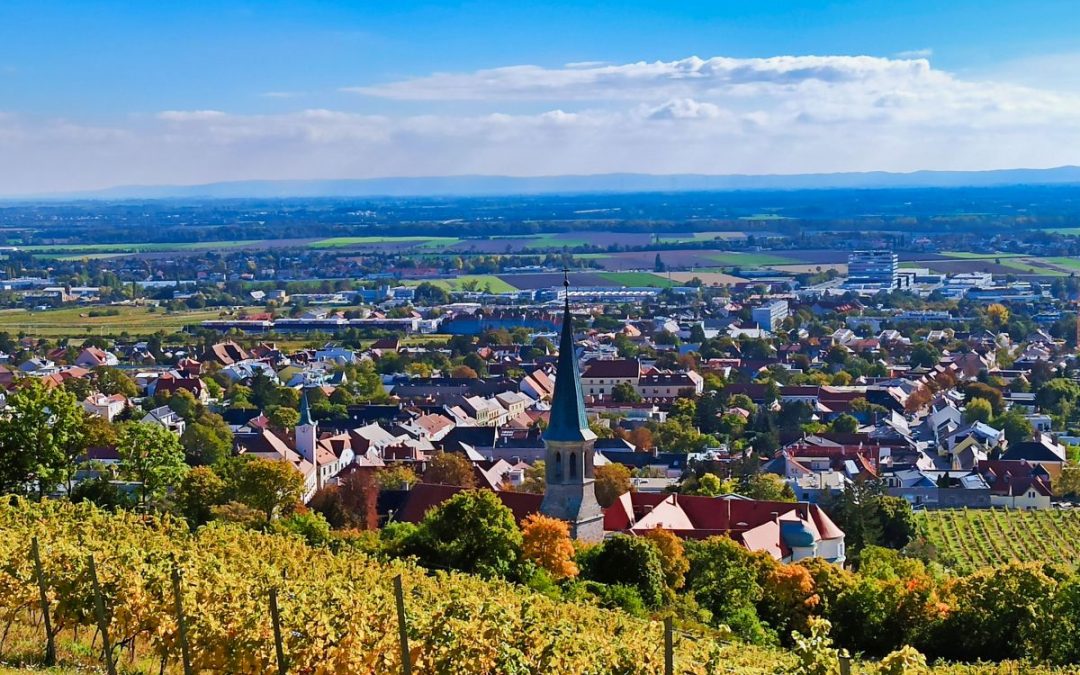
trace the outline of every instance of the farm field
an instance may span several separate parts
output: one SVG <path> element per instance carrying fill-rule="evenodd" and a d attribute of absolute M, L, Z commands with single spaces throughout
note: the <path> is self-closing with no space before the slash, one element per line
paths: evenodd
<path fill-rule="evenodd" d="M 475 283 L 477 291 L 487 289 L 495 293 L 507 293 L 519 290 L 519 288 L 506 281 L 501 277 L 493 275 L 464 275 L 449 279 L 411 280 L 404 283 L 409 286 L 416 286 L 426 281 L 449 291 L 457 291 L 464 290 L 466 286 Z"/>
<path fill-rule="evenodd" d="M 714 265 L 718 264 L 722 266 L 739 267 L 761 267 L 775 265 L 793 264 L 794 260 L 774 254 L 760 253 L 725 252 L 727 253 L 712 253 L 707 256 L 712 260 Z"/>
<path fill-rule="evenodd" d="M 754 222 L 769 222 L 791 220 L 791 218 L 773 213 L 760 213 L 747 216 L 743 216 L 739 217 L 739 220 Z"/>
<path fill-rule="evenodd" d="M 728 240 L 745 239 L 748 234 L 744 232 L 726 231 L 709 231 L 705 232 L 673 233 L 659 234 L 660 243 L 682 243 L 701 242 L 719 240 Z"/>
<path fill-rule="evenodd" d="M 1067 271 L 1052 263 L 1051 259 L 1035 258 L 1003 258 L 994 258 L 930 260 L 921 262 L 917 266 L 924 266 L 940 273 L 952 274 L 968 272 L 987 272 L 998 275 L 1014 274 L 1019 275 L 1034 275 L 1048 277 L 1067 275 Z"/>
<path fill-rule="evenodd" d="M 848 268 L 846 263 L 820 263 L 816 264 L 769 265 L 769 268 L 794 274 L 812 274 L 818 272 L 827 271 L 831 269 L 835 270 L 841 274 L 846 275 Z"/>
<path fill-rule="evenodd" d="M 1022 254 L 997 252 L 993 253 L 981 253 L 967 252 L 943 251 L 940 255 L 950 258 L 980 260 L 978 259 L 1017 258 L 1024 257 Z"/>
<path fill-rule="evenodd" d="M 158 331 L 172 332 L 182 330 L 185 326 L 220 317 L 221 308 L 185 312 L 167 313 L 162 310 L 150 312 L 148 307 L 128 306 L 95 307 L 97 311 L 115 309 L 118 315 L 89 317 L 89 308 L 78 307 L 39 311 L 17 310 L 0 310 L 0 329 L 14 335 L 23 330 L 37 337 L 51 338 L 94 335 L 118 335 L 125 331 L 131 335 L 150 335 Z"/>
<path fill-rule="evenodd" d="M 677 285 L 674 280 L 670 280 L 661 274 L 657 274 L 646 272 L 606 272 L 599 274 L 602 278 L 611 283 L 619 286 L 634 287 L 654 287 L 665 288 Z"/>
<path fill-rule="evenodd" d="M 110 244 L 57 244 L 18 246 L 20 250 L 36 253 L 64 253 L 93 255 L 98 254 L 124 254 L 148 252 L 162 252 L 208 250 L 219 248 L 239 248 L 247 246 L 255 246 L 265 244 L 264 240 L 239 240 L 233 241 L 198 242 Z M 85 256 L 79 255 L 75 257 L 81 258 Z"/>
<path fill-rule="evenodd" d="M 1066 271 L 1073 272 L 1080 272 L 1080 258 L 1060 257 L 1052 257 L 1041 259 L 1043 262 Z"/>
<path fill-rule="evenodd" d="M 704 271 L 684 272 L 672 272 L 667 274 L 672 280 L 684 285 L 696 278 L 700 279 L 706 286 L 727 285 L 748 281 L 744 278 L 721 272 Z"/>
<path fill-rule="evenodd" d="M 355 237 L 336 237 L 312 241 L 309 246 L 316 249 L 348 248 L 369 245 L 381 245 L 388 244 L 392 245 L 403 244 L 414 245 L 420 247 L 447 246 L 459 243 L 460 239 L 456 237 L 412 236 L 359 236 Z"/>
<path fill-rule="evenodd" d="M 936 548 L 941 562 L 962 572 L 988 566 L 1004 564 L 1012 560 L 1057 562 L 1075 566 L 1080 555 L 1080 510 L 1057 510 L 1023 511 L 1010 509 L 964 510 L 928 510 L 919 516 L 929 542 Z"/>
<path fill-rule="evenodd" d="M 522 274 L 500 274 L 498 278 L 519 289 L 528 290 L 543 289 L 560 286 L 563 282 L 563 275 L 559 273 L 526 273 Z M 569 274 L 570 285 L 590 287 L 609 286 L 615 285 L 603 277 L 602 273 L 586 272 L 580 272 L 574 271 Z"/>

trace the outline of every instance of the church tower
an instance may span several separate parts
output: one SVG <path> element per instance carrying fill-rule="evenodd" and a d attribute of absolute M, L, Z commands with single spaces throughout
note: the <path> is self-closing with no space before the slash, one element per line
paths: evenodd
<path fill-rule="evenodd" d="M 300 420 L 295 430 L 296 450 L 302 457 L 313 464 L 315 463 L 315 451 L 317 439 L 317 424 L 311 417 L 308 399 L 306 392 L 301 395 L 300 410 Z"/>
<path fill-rule="evenodd" d="M 541 508 L 543 514 L 569 522 L 572 537 L 579 540 L 598 541 L 604 537 L 603 512 L 595 497 L 594 476 L 594 446 L 596 437 L 588 425 L 575 350 L 573 325 L 569 302 L 569 278 L 564 276 L 565 304 L 556 375 L 549 424 L 543 435 L 545 447 L 546 489 Z"/>

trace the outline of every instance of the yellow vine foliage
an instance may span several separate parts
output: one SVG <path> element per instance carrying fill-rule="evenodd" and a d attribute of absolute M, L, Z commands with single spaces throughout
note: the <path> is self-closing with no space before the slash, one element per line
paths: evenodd
<path fill-rule="evenodd" d="M 90 505 L 59 502 L 34 503 L 0 499 L 0 619 L 10 620 L 37 603 L 37 589 L 29 554 L 31 538 L 38 536 L 54 621 L 60 629 L 94 626 L 94 601 L 87 560 L 92 553 L 110 615 L 109 628 L 114 644 L 129 640 L 176 665 L 180 653 L 170 574 L 175 561 L 182 573 L 182 598 L 188 625 L 188 639 L 196 671 L 275 674 L 276 664 L 268 592 L 277 588 L 289 672 L 304 675 L 339 673 L 379 674 L 401 672 L 393 578 L 402 575 L 414 673 L 477 675 L 504 673 L 649 674 L 663 671 L 663 625 L 590 605 L 557 601 L 512 584 L 453 573 L 429 572 L 405 562 L 379 562 L 358 553 L 335 553 L 311 548 L 296 538 L 252 532 L 231 524 L 211 524 L 192 534 L 183 522 L 169 517 L 145 517 L 127 513 L 109 514 Z M 739 649 L 710 640 L 677 638 L 676 659 L 680 673 L 721 673 Z"/>

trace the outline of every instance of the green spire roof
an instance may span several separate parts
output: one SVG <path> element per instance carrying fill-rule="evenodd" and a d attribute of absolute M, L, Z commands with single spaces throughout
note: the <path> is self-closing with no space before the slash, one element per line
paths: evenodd
<path fill-rule="evenodd" d="M 573 323 L 568 297 L 569 283 L 564 269 L 565 306 L 559 348 L 559 354 L 549 424 L 543 435 L 545 440 L 558 441 L 584 441 L 593 440 L 597 437 L 589 428 L 584 402 L 579 370 L 575 351 Z"/>
<path fill-rule="evenodd" d="M 311 417 L 308 399 L 306 391 L 303 391 L 300 404 L 300 417 L 299 426 L 310 425 L 315 425 Z"/>

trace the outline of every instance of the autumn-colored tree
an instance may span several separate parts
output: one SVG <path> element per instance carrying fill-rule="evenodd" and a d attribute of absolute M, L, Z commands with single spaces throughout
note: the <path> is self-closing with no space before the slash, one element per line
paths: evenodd
<path fill-rule="evenodd" d="M 351 516 L 350 525 L 359 529 L 372 530 L 377 529 L 378 523 L 377 503 L 379 491 L 379 486 L 375 476 L 371 470 L 364 470 L 360 469 L 339 478 L 338 489 L 342 505 Z"/>
<path fill-rule="evenodd" d="M 378 470 L 375 476 L 376 481 L 380 490 L 398 490 L 407 489 L 419 482 L 419 478 L 411 468 L 403 465 L 395 465 Z"/>
<path fill-rule="evenodd" d="M 995 327 L 999 328 L 1007 324 L 1009 319 L 1010 313 L 1007 307 L 999 303 L 992 303 L 987 308 L 987 316 Z"/>
<path fill-rule="evenodd" d="M 905 411 L 909 413 L 917 412 L 927 406 L 933 398 L 933 393 L 926 387 L 920 387 L 912 392 L 905 401 Z"/>
<path fill-rule="evenodd" d="M 451 377 L 458 378 L 476 379 L 479 377 L 476 370 L 466 365 L 461 365 L 452 369 L 451 373 Z"/>
<path fill-rule="evenodd" d="M 668 530 L 662 529 L 659 525 L 647 531 L 643 536 L 657 547 L 659 552 L 661 565 L 667 586 L 672 590 L 678 590 L 684 586 L 686 573 L 689 569 L 689 561 L 686 556 L 684 547 L 680 538 Z"/>
<path fill-rule="evenodd" d="M 521 525 L 524 557 L 548 572 L 556 579 L 562 579 L 576 577 L 579 571 L 574 559 L 575 551 L 569 535 L 569 527 L 565 521 L 534 513 L 525 518 Z"/>
<path fill-rule="evenodd" d="M 758 611 L 760 616 L 783 637 L 789 636 L 792 630 L 804 632 L 808 629 L 808 620 L 820 604 L 820 598 L 815 590 L 813 577 L 806 568 L 798 565 L 776 564 L 770 557 L 767 564 L 762 565 L 762 573 L 759 573 L 759 580 L 762 590 L 762 596 L 758 603 Z"/>
<path fill-rule="evenodd" d="M 624 465 L 616 463 L 611 463 L 595 468 L 595 491 L 597 500 L 601 506 L 605 508 L 611 505 L 622 495 L 631 490 L 631 474 L 629 469 Z"/>
<path fill-rule="evenodd" d="M 651 429 L 641 426 L 631 431 L 625 439 L 634 444 L 638 451 L 651 450 L 655 445 Z"/>
<path fill-rule="evenodd" d="M 467 488 L 475 487 L 475 476 L 471 462 L 464 457 L 458 454 L 442 452 L 433 458 L 424 474 L 424 482 L 451 485 Z"/>

